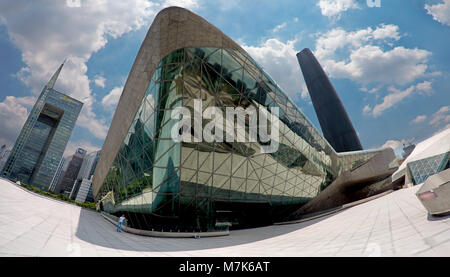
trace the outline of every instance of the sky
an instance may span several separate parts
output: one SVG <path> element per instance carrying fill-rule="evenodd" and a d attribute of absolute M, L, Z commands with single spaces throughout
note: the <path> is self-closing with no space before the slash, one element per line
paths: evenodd
<path fill-rule="evenodd" d="M 65 152 L 65 156 L 73 154 L 76 148 L 81 147 L 91 152 L 102 147 L 118 101 L 140 46 L 156 14 L 165 7 L 178 6 L 187 8 L 203 17 L 241 45 L 273 78 L 316 127 L 320 127 L 295 55 L 304 48 L 310 48 L 324 68 L 342 101 L 359 136 L 364 149 L 391 147 L 400 155 L 403 143 L 417 143 L 450 126 L 450 4 L 450 0 L 275 0 L 123 0 L 0 0 L 0 144 L 12 147 L 39 93 L 62 62 L 68 59 L 54 88 L 81 101 L 84 105 Z"/>

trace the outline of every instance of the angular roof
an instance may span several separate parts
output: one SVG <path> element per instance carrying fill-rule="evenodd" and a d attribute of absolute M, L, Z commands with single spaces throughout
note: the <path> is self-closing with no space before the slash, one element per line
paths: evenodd
<path fill-rule="evenodd" d="M 414 150 L 400 166 L 398 170 L 392 175 L 392 180 L 394 181 L 400 178 L 405 175 L 406 171 L 407 164 L 416 161 L 420 160 L 448 152 L 450 151 L 450 128 L 449 128 L 417 144 Z"/>

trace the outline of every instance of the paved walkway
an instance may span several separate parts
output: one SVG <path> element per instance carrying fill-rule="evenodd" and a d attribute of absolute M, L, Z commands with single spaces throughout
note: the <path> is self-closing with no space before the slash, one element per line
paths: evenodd
<path fill-rule="evenodd" d="M 172 256 L 228 257 L 233 256 L 312 256 L 450 256 L 450 216 L 438 218 L 429 217 L 415 195 L 417 187 L 397 191 L 377 199 L 345 210 L 338 213 L 302 223 L 233 231 L 226 237 L 191 239 L 175 239 L 144 237 L 122 232 L 117 234 L 114 226 L 95 212 L 33 194 L 0 178 L 0 256 Z"/>

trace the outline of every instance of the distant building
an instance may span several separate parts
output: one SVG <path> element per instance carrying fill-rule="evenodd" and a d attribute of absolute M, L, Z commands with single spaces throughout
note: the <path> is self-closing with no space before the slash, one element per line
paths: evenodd
<path fill-rule="evenodd" d="M 54 191 L 57 194 L 63 194 L 69 196 L 72 189 L 74 183 L 77 177 L 83 162 L 84 157 L 86 154 L 86 150 L 82 149 L 83 148 L 78 148 L 75 153 L 68 161 L 67 168 L 64 172 L 59 183 L 57 185 Z"/>
<path fill-rule="evenodd" d="M 70 196 L 71 199 L 81 203 L 87 202 L 92 202 L 94 201 L 92 188 L 92 184 L 91 180 L 93 175 L 100 156 L 101 151 L 99 150 L 86 155 L 84 159 L 77 178 L 74 183 Z"/>
<path fill-rule="evenodd" d="M 9 157 L 0 175 L 14 181 L 19 181 L 39 188 L 47 191 L 51 184 L 73 129 L 82 107 L 83 103 L 53 89 L 54 86 L 64 64 L 63 63 L 43 89 L 28 117 L 17 139 Z"/>
<path fill-rule="evenodd" d="M 415 145 L 414 144 L 406 146 L 404 144 L 403 152 L 404 152 L 402 156 L 403 158 L 404 159 L 405 159 L 412 153 L 415 148 Z"/>

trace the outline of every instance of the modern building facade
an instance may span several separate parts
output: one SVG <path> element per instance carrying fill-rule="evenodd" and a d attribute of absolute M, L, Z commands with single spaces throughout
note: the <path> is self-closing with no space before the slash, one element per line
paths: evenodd
<path fill-rule="evenodd" d="M 63 63 L 42 91 L 28 117 L 17 139 L 5 166 L 2 171 L 1 176 L 9 179 L 13 181 L 17 181 L 38 187 L 43 190 L 48 190 L 59 164 L 83 104 L 79 101 L 57 91 L 53 88 L 63 66 Z"/>
<path fill-rule="evenodd" d="M 66 164 L 66 160 L 63 156 L 60 161 L 59 165 L 48 190 L 53 192 L 54 190 L 55 192 L 56 187 L 60 181 L 62 176 L 63 176 L 63 169 L 65 168 Z"/>
<path fill-rule="evenodd" d="M 78 148 L 74 154 L 68 159 L 67 164 L 67 168 L 64 169 L 59 182 L 53 192 L 59 194 L 63 194 L 69 196 L 72 190 L 75 181 L 78 175 L 83 162 L 83 160 L 86 154 L 86 150 L 82 149 L 83 148 Z"/>
<path fill-rule="evenodd" d="M 314 107 L 324 136 L 334 149 L 335 151 L 340 152 L 358 151 L 363 149 L 349 117 L 335 89 L 321 66 L 310 49 L 306 48 L 297 54 L 298 60 Z"/>
<path fill-rule="evenodd" d="M 4 165 L 5 165 L 8 158 L 11 152 L 10 148 L 5 150 L 4 149 L 0 156 L 0 173 L 4 167 Z"/>
<path fill-rule="evenodd" d="M 73 190 L 73 194 L 71 194 L 71 199 L 76 201 L 77 202 L 81 203 L 90 202 L 94 202 L 93 192 L 92 187 L 92 181 L 87 179 L 77 179 L 75 182 L 74 187 L 77 190 Z"/>
<path fill-rule="evenodd" d="M 336 152 L 328 142 L 278 86 L 242 48 L 210 23 L 186 9 L 172 7 L 163 10 L 157 15 L 142 45 L 128 78 L 113 118 L 93 179 L 94 195 L 99 208 L 105 212 L 117 215 L 125 213 L 130 227 L 149 230 L 208 231 L 220 230 L 225 222 L 240 227 L 260 225 L 283 219 L 316 196 L 341 174 L 365 163 L 381 151 L 359 151 L 343 155 Z M 271 114 L 273 106 L 279 108 L 279 150 L 271 154 L 260 150 L 265 141 L 247 142 L 207 142 L 194 140 L 195 131 L 189 132 L 193 142 L 177 142 L 172 139 L 171 130 L 178 121 L 172 114 L 177 107 L 184 107 L 193 111 L 199 98 L 204 112 L 207 107 L 217 107 L 224 112 L 227 107 L 246 109 L 250 107 Z M 248 138 L 251 125 L 246 123 L 245 128 L 234 132 L 244 132 Z M 212 120 L 203 118 L 201 124 L 205 126 Z"/>
<path fill-rule="evenodd" d="M 7 149 L 6 146 L 7 145 L 2 145 L 0 148 L 0 159 L 3 158 L 4 151 Z"/>
<path fill-rule="evenodd" d="M 78 175 L 74 183 L 70 196 L 71 199 L 81 203 L 87 202 L 92 202 L 94 201 L 93 197 L 92 184 L 91 180 L 98 162 L 100 156 L 101 150 L 95 151 L 85 156 L 81 167 Z"/>
<path fill-rule="evenodd" d="M 450 168 L 450 128 L 442 131 L 423 141 L 417 144 L 413 150 L 402 163 L 397 171 L 392 176 L 392 180 L 395 182 L 400 182 L 407 187 L 418 185 L 426 181 L 428 177 Z"/>

